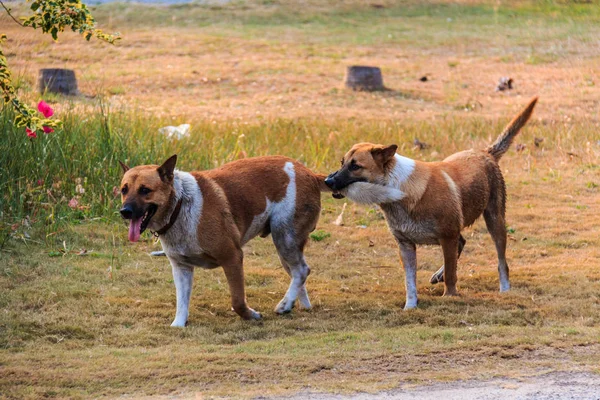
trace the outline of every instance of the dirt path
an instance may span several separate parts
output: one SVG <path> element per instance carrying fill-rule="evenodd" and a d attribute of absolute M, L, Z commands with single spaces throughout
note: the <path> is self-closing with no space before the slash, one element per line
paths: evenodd
<path fill-rule="evenodd" d="M 600 400 L 600 375 L 584 373 L 553 373 L 537 377 L 519 380 L 509 379 L 498 379 L 485 382 L 469 381 L 449 383 L 441 383 L 410 389 L 400 389 L 374 394 L 335 395 L 308 393 L 301 393 L 292 397 L 282 398 L 288 400 L 298 400 L 302 399 L 317 400 L 407 400 L 411 399 L 430 400 L 444 399 L 449 400 L 485 400 L 500 399 L 523 400 L 564 400 L 568 399 L 587 400 Z"/>

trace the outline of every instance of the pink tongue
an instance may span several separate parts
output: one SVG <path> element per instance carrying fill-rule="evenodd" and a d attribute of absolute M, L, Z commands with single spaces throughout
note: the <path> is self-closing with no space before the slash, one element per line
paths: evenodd
<path fill-rule="evenodd" d="M 139 240 L 141 232 L 139 231 L 141 230 L 142 218 L 138 218 L 140 219 L 132 219 L 130 222 L 129 232 L 129 236 L 128 237 L 131 242 L 136 242 Z"/>

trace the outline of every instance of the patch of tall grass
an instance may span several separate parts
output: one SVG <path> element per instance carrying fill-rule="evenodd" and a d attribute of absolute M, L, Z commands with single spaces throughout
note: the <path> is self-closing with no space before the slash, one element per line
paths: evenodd
<path fill-rule="evenodd" d="M 121 160 L 131 166 L 160 163 L 172 154 L 179 154 L 178 167 L 184 170 L 210 169 L 239 158 L 263 155 L 284 155 L 300 160 L 310 168 L 325 173 L 337 168 L 341 156 L 356 142 L 397 143 L 402 154 L 420 159 L 438 160 L 449 154 L 466 148 L 486 146 L 500 131 L 505 121 L 491 123 L 480 118 L 443 117 L 425 121 L 395 120 L 322 120 L 314 119 L 239 121 L 192 121 L 191 135 L 180 140 L 171 140 L 158 133 L 159 127 L 172 124 L 171 120 L 150 116 L 134 110 L 109 110 L 104 103 L 99 103 L 91 111 L 85 112 L 74 110 L 62 112 L 63 128 L 47 135 L 41 134 L 35 139 L 28 139 L 23 129 L 15 128 L 12 123 L 14 115 L 6 107 L 0 114 L 2 137 L 0 141 L 0 212 L 3 234 L 7 235 L 22 225 L 36 225 L 47 235 L 74 222 L 93 218 L 116 219 L 119 203 L 118 188 L 122 172 L 117 161 Z M 528 134 L 547 137 L 546 144 L 566 129 L 540 125 L 528 128 Z M 422 152 L 411 145 L 415 137 L 431 146 Z M 589 132 L 577 135 L 584 145 Z"/>

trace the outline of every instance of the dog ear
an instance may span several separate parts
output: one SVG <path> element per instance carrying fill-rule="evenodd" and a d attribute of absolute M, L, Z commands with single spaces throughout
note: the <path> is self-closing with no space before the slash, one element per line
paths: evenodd
<path fill-rule="evenodd" d="M 176 165 L 177 159 L 177 155 L 173 155 L 162 164 L 157 170 L 162 181 L 167 182 L 172 182 L 174 175 L 174 170 Z"/>
<path fill-rule="evenodd" d="M 374 148 L 371 152 L 374 159 L 384 165 L 392 158 L 393 158 L 396 153 L 398 146 L 394 144 L 386 147 L 382 147 Z"/>
<path fill-rule="evenodd" d="M 119 160 L 120 161 L 118 161 L 120 165 L 123 170 L 124 173 L 128 171 L 131 168 L 125 164 Z"/>

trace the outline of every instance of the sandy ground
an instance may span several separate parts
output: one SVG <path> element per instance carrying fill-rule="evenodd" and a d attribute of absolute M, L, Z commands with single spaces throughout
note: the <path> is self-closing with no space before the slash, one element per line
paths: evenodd
<path fill-rule="evenodd" d="M 378 393 L 358 393 L 350 395 L 316 393 L 312 392 L 301 392 L 293 396 L 275 397 L 256 397 L 257 400 L 383 400 L 411 400 L 415 399 L 424 400 L 494 400 L 498 399 L 529 400 L 600 400 L 600 375 L 580 372 L 556 372 L 527 378 L 515 379 L 499 378 L 487 381 L 461 381 L 449 383 L 437 383 L 429 385 L 411 387 L 404 385 L 400 388 Z M 133 397 L 124 396 L 120 399 L 151 400 L 165 400 L 169 399 L 178 400 L 202 400 L 206 398 L 200 393 L 193 393 L 165 396 Z"/>
<path fill-rule="evenodd" d="M 373 394 L 335 395 L 308 393 L 301 393 L 292 397 L 278 398 L 290 400 L 310 399 L 315 400 L 369 400 L 373 399 L 384 400 L 407 400 L 411 399 L 430 400 L 438 399 L 453 400 L 486 400 L 491 399 L 534 400 L 576 399 L 581 400 L 600 400 L 600 375 L 581 373 L 553 373 L 532 378 L 520 380 L 508 379 L 498 379 L 484 382 L 476 381 L 468 381 L 449 383 L 437 383 L 432 385 L 413 388 L 406 388 Z"/>

